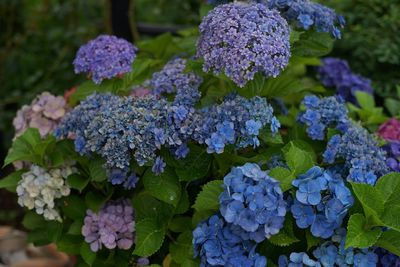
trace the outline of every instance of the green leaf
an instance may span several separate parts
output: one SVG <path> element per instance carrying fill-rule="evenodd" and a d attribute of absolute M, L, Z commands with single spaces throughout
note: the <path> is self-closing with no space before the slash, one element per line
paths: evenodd
<path fill-rule="evenodd" d="M 97 192 L 88 192 L 85 197 L 85 202 L 88 208 L 95 212 L 97 212 L 101 207 L 108 199 L 109 197 Z"/>
<path fill-rule="evenodd" d="M 95 84 L 92 80 L 88 80 L 82 83 L 78 86 L 77 87 L 75 92 L 70 96 L 69 101 L 70 104 L 73 105 L 77 104 L 79 101 L 83 100 L 87 97 L 95 92 L 102 93 L 107 92 L 111 92 L 113 87 L 113 83 L 115 82 L 115 78 L 111 80 L 105 80 L 100 84 Z"/>
<path fill-rule="evenodd" d="M 317 246 L 320 244 L 321 239 L 312 235 L 310 231 L 306 231 L 307 248 L 307 251 L 311 249 L 310 248 Z"/>
<path fill-rule="evenodd" d="M 189 230 L 191 230 L 192 219 L 191 217 L 181 216 L 177 216 L 172 219 L 169 225 L 169 229 L 173 232 L 183 232 Z"/>
<path fill-rule="evenodd" d="M 266 78 L 261 74 L 256 74 L 253 80 L 248 82 L 244 88 L 238 88 L 238 92 L 243 96 L 248 98 L 256 96 L 260 96 L 269 98 L 286 96 L 287 95 L 301 92 L 308 88 L 301 83 L 300 79 L 285 72 L 282 73 L 282 74 L 274 78 Z"/>
<path fill-rule="evenodd" d="M 399 105 L 400 107 L 400 101 L 395 99 L 390 98 L 386 98 L 385 101 L 385 106 L 389 111 L 392 116 L 395 116 L 400 114 Z"/>
<path fill-rule="evenodd" d="M 374 109 L 375 105 L 375 101 L 373 96 L 372 95 L 365 92 L 360 91 L 356 91 L 355 94 L 357 101 L 361 107 L 362 108 L 366 110 L 372 111 Z"/>
<path fill-rule="evenodd" d="M 136 221 L 140 221 L 149 218 L 156 218 L 160 225 L 168 224 L 174 213 L 174 209 L 172 205 L 160 201 L 156 199 L 147 192 L 142 192 L 138 195 L 134 196 L 132 201 L 135 209 Z"/>
<path fill-rule="evenodd" d="M 375 187 L 370 185 L 352 183 L 353 190 L 362 205 L 369 225 L 372 226 L 384 226 L 400 231 L 400 220 L 398 216 L 400 213 L 400 194 L 397 193 L 400 192 L 400 173 L 389 173 L 379 179 Z"/>
<path fill-rule="evenodd" d="M 378 225 L 382 225 L 383 224 L 380 219 L 380 215 L 383 213 L 384 207 L 384 201 L 383 197 L 380 192 L 379 192 L 373 187 L 369 185 L 365 184 L 351 183 L 354 192 L 363 207 L 366 218 L 368 222 Z"/>
<path fill-rule="evenodd" d="M 292 49 L 292 54 L 296 56 L 307 57 L 321 57 L 330 53 L 333 47 L 333 39 L 329 33 L 320 32 L 312 31 L 307 31 L 301 35 L 297 42 L 293 44 Z"/>
<path fill-rule="evenodd" d="M 71 255 L 76 255 L 80 254 L 80 250 L 81 244 L 83 240 L 81 234 L 79 235 L 63 235 L 57 242 L 57 249 L 60 251 L 67 253 Z"/>
<path fill-rule="evenodd" d="M 176 207 L 180 199 L 181 195 L 181 186 L 177 176 L 172 169 L 167 167 L 164 172 L 159 175 L 156 175 L 149 169 L 146 171 L 142 179 L 145 189 L 152 195 L 156 198 L 167 203 L 172 205 Z"/>
<path fill-rule="evenodd" d="M 9 190 L 7 191 L 15 192 L 17 186 L 19 181 L 21 180 L 21 175 L 27 170 L 18 170 L 5 177 L 0 180 L 0 188 L 3 188 Z"/>
<path fill-rule="evenodd" d="M 292 142 L 289 143 L 289 144 L 285 146 L 284 151 L 284 156 L 287 164 L 294 174 L 295 175 L 303 174 L 304 173 L 314 166 L 315 162 L 313 161 L 311 153 L 301 149 Z"/>
<path fill-rule="evenodd" d="M 381 247 L 385 249 L 398 256 L 400 256 L 400 232 L 393 230 L 388 230 L 382 233 L 382 234 L 377 241 L 375 245 L 376 246 Z"/>
<path fill-rule="evenodd" d="M 186 189 L 182 189 L 182 190 L 181 194 L 180 199 L 177 205 L 174 213 L 177 214 L 181 214 L 186 212 L 189 208 L 189 197 Z"/>
<path fill-rule="evenodd" d="M 200 179 L 206 176 L 208 172 L 211 165 L 212 159 L 212 155 L 207 153 L 205 149 L 199 146 L 193 145 L 189 145 L 190 151 L 186 158 L 174 161 L 173 165 L 176 172 L 178 176 L 180 181 L 191 181 L 195 180 Z"/>
<path fill-rule="evenodd" d="M 280 181 L 280 186 L 282 190 L 284 192 L 292 188 L 292 182 L 295 178 L 291 171 L 286 168 L 282 167 L 276 167 L 269 172 L 269 176 L 279 181 Z"/>
<path fill-rule="evenodd" d="M 163 228 L 158 225 L 157 221 L 153 218 L 148 218 L 150 219 L 145 219 L 141 221 L 136 224 L 136 244 L 135 249 L 133 253 L 139 256 L 146 257 L 150 256 L 159 250 L 164 240 L 164 235 L 165 233 Z"/>
<path fill-rule="evenodd" d="M 41 142 L 41 138 L 38 129 L 33 128 L 29 128 L 20 136 L 16 138 L 11 147 L 6 157 L 4 162 L 4 166 L 5 166 L 13 162 L 23 160 L 39 164 L 42 162 L 42 158 L 34 152 L 34 147 Z"/>
<path fill-rule="evenodd" d="M 348 222 L 345 248 L 353 247 L 354 248 L 366 248 L 371 246 L 375 244 L 382 232 L 379 228 L 373 229 L 368 229 L 368 226 L 366 225 L 366 221 L 365 217 L 361 214 L 352 214 Z"/>
<path fill-rule="evenodd" d="M 209 182 L 205 185 L 203 187 L 202 191 L 199 193 L 193 206 L 194 209 L 198 211 L 210 210 L 217 211 L 219 208 L 219 196 L 223 191 L 223 186 L 222 188 L 223 181 L 221 180 L 215 180 Z"/>
<path fill-rule="evenodd" d="M 280 246 L 288 246 L 292 244 L 301 241 L 294 235 L 293 226 L 293 218 L 292 220 L 290 216 L 285 218 L 284 226 L 279 232 L 279 233 L 270 237 L 269 242 L 270 242 L 275 245 Z"/>
<path fill-rule="evenodd" d="M 192 260 L 193 258 L 192 232 L 190 231 L 186 231 L 178 236 L 177 240 L 174 242 L 170 243 L 169 250 L 173 261 L 179 264 L 183 264 L 186 260 Z"/>
<path fill-rule="evenodd" d="M 82 230 L 83 222 L 84 221 L 78 220 L 76 221 L 75 221 L 70 225 L 67 233 L 71 235 L 82 235 L 81 230 Z"/>
<path fill-rule="evenodd" d="M 96 258 L 96 253 L 93 252 L 90 248 L 89 244 L 85 242 L 83 242 L 80 248 L 80 254 L 86 263 L 91 267 Z"/>
<path fill-rule="evenodd" d="M 79 174 L 73 174 L 67 177 L 67 182 L 68 184 L 71 188 L 79 190 L 79 192 L 83 192 L 81 191 L 88 185 L 89 181 L 88 177 L 83 176 Z"/>
<path fill-rule="evenodd" d="M 85 216 L 86 212 L 86 206 L 82 199 L 79 197 L 75 195 L 69 195 L 69 196 L 63 199 L 61 208 L 64 214 L 65 215 L 69 218 L 74 219 L 72 220 L 82 221 Z"/>
<path fill-rule="evenodd" d="M 22 223 L 24 227 L 30 230 L 32 230 L 45 227 L 46 223 L 45 219 L 40 215 L 33 211 L 30 211 L 26 213 L 23 219 Z"/>
<path fill-rule="evenodd" d="M 99 157 L 95 157 L 89 161 L 89 170 L 91 181 L 100 182 L 107 180 L 108 177 L 107 176 L 105 168 L 103 167 L 105 162 L 104 159 L 103 159 Z"/>

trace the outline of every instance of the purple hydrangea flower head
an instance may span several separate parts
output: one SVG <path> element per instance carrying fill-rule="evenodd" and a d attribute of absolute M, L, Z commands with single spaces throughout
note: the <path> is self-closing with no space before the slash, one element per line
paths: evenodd
<path fill-rule="evenodd" d="M 323 65 L 317 68 L 319 78 L 324 86 L 336 88 L 338 94 L 345 100 L 354 104 L 358 104 L 356 98 L 356 92 L 359 91 L 367 93 L 371 95 L 373 94 L 373 89 L 371 85 L 371 81 L 359 75 L 352 73 L 352 72 L 347 61 L 336 58 L 324 58 L 322 61 Z"/>
<path fill-rule="evenodd" d="M 283 194 L 278 182 L 272 178 L 268 176 L 266 172 L 261 170 L 257 164 L 247 163 L 244 166 L 233 168 L 230 173 L 224 177 L 224 191 L 220 196 L 220 211 L 225 220 L 235 226 L 235 231 L 238 233 L 246 240 L 250 239 L 259 242 L 278 233 L 283 226 L 286 210 L 286 203 L 283 199 Z"/>
<path fill-rule="evenodd" d="M 201 259 L 200 267 L 209 267 L 214 266 L 218 267 L 223 266 L 228 266 L 265 267 L 267 264 L 267 259 L 255 252 L 256 244 L 250 241 L 245 241 L 233 232 L 230 225 L 225 222 L 219 215 L 213 215 L 208 219 L 200 223 L 193 232 L 193 238 L 194 256 Z"/>
<path fill-rule="evenodd" d="M 340 39 L 341 37 L 341 33 L 339 28 L 345 26 L 345 21 L 343 17 L 335 13 L 335 11 L 321 4 L 308 0 L 264 0 L 265 4 L 270 8 L 279 10 L 284 18 L 289 22 L 295 22 L 299 28 L 307 30 L 313 27 L 316 31 L 321 32 L 330 32 L 335 38 Z"/>
<path fill-rule="evenodd" d="M 346 186 L 342 178 L 342 174 L 337 172 L 337 170 L 332 168 L 326 171 L 319 167 L 315 166 L 305 173 L 301 175 L 291 183 L 296 189 L 296 198 L 291 207 L 291 212 L 296 221 L 297 226 L 302 229 L 310 228 L 312 235 L 318 237 L 327 238 L 333 235 L 335 229 L 339 228 L 350 207 L 353 205 L 354 200 L 349 189 Z"/>
<path fill-rule="evenodd" d="M 306 111 L 299 114 L 299 121 L 307 125 L 307 132 L 310 138 L 314 140 L 323 140 L 325 136 L 325 130 L 329 127 L 335 127 L 339 129 L 346 128 L 348 123 L 348 119 L 347 110 L 345 104 L 340 97 L 331 96 L 320 99 L 316 95 L 305 96 L 302 102 L 305 107 Z"/>
<path fill-rule="evenodd" d="M 400 257 L 394 254 L 393 254 L 386 250 L 382 248 L 377 248 L 374 252 L 378 255 L 380 266 L 385 267 L 400 267 Z"/>
<path fill-rule="evenodd" d="M 336 158 L 345 159 L 344 167 L 348 172 L 347 180 L 354 182 L 360 183 L 375 184 L 376 180 L 390 171 L 386 164 L 386 154 L 384 150 L 378 147 L 376 142 L 366 129 L 355 125 L 350 125 L 346 131 L 342 134 L 335 135 L 328 141 L 327 148 L 323 155 L 324 161 L 328 163 L 333 163 Z"/>
<path fill-rule="evenodd" d="M 151 79 L 145 82 L 145 85 L 153 89 L 153 94 L 159 95 L 165 93 L 173 93 L 183 88 L 192 87 L 198 88 L 202 81 L 201 77 L 197 76 L 195 73 L 191 72 L 186 73 L 185 71 L 187 60 L 182 58 L 178 58 L 171 60 L 165 65 L 161 71 L 154 73 Z"/>
<path fill-rule="evenodd" d="M 127 73 L 131 71 L 131 66 L 136 56 L 137 48 L 127 41 L 118 37 L 109 35 L 100 35 L 95 39 L 80 47 L 73 62 L 75 73 L 87 73 L 96 84 L 100 84 L 104 79 L 110 79 L 119 75 Z"/>
<path fill-rule="evenodd" d="M 47 92 L 44 92 L 35 98 L 29 106 L 27 105 L 24 106 L 18 111 L 16 116 L 13 121 L 13 124 L 15 128 L 15 136 L 17 137 L 21 135 L 27 128 L 37 128 L 42 138 L 49 134 L 53 132 L 61 120 L 67 113 L 69 109 L 65 100 L 62 96 L 55 96 Z"/>
<path fill-rule="evenodd" d="M 91 210 L 87 210 L 87 214 L 84 220 L 84 224 L 82 228 L 82 234 L 84 237 L 86 242 L 90 244 L 90 247 L 93 252 L 96 252 L 104 246 L 108 249 L 113 249 L 118 247 L 120 249 L 127 250 L 131 248 L 134 242 L 134 232 L 135 228 L 134 215 L 134 211 L 129 201 L 130 200 L 119 200 L 117 201 L 112 201 L 108 202 L 102 207 L 98 213 L 96 213 Z"/>
<path fill-rule="evenodd" d="M 218 6 L 211 11 L 204 17 L 200 27 L 200 37 L 197 44 L 197 56 L 204 59 L 203 69 L 207 72 L 212 70 L 216 75 L 224 71 L 226 75 L 234 81 L 238 86 L 242 87 L 249 81 L 253 79 L 255 74 L 260 72 L 267 77 L 276 77 L 287 66 L 290 55 L 290 45 L 289 41 L 290 29 L 287 23 L 280 15 L 278 11 L 268 9 L 264 4 L 252 3 L 236 2 Z"/>
<path fill-rule="evenodd" d="M 398 141 L 392 141 L 382 147 L 387 154 L 386 164 L 392 171 L 396 172 L 400 172 L 400 142 Z"/>

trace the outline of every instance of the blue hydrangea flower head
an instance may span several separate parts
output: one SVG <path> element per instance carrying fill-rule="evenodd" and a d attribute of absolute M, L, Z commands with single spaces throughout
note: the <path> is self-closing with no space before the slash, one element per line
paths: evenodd
<path fill-rule="evenodd" d="M 377 248 L 374 252 L 378 255 L 380 266 L 385 267 L 390 267 L 388 266 L 395 267 L 400 267 L 400 257 L 394 254 L 393 254 L 386 250 L 382 248 Z"/>
<path fill-rule="evenodd" d="M 265 4 L 270 8 L 279 10 L 284 18 L 289 22 L 294 22 L 300 28 L 307 30 L 313 27 L 318 32 L 330 32 L 335 38 L 340 39 L 341 35 L 340 28 L 345 25 L 345 21 L 343 17 L 335 13 L 335 11 L 321 4 L 308 0 L 264 0 Z"/>
<path fill-rule="evenodd" d="M 302 266 L 311 267 L 321 267 L 321 264 L 317 261 L 310 259 L 310 258 L 306 253 L 302 252 L 298 253 L 294 252 L 292 252 L 289 257 L 289 260 L 286 256 L 282 255 L 279 257 L 278 264 L 279 267 L 304 267 Z"/>
<path fill-rule="evenodd" d="M 231 230 L 231 226 L 224 221 L 219 215 L 213 215 L 208 219 L 200 223 L 193 232 L 193 238 L 194 256 L 201 259 L 200 267 L 223 266 L 228 266 L 265 267 L 267 263 L 267 259 L 255 252 L 256 245 L 250 241 L 245 241 Z"/>
<path fill-rule="evenodd" d="M 354 182 L 360 183 L 375 184 L 376 180 L 390 171 L 386 164 L 386 158 L 385 151 L 381 149 L 373 138 L 366 129 L 356 125 L 350 125 L 346 131 L 342 134 L 335 135 L 328 141 L 327 148 L 323 155 L 324 161 L 328 163 L 332 163 L 337 159 L 345 159 L 344 167 L 348 172 L 347 180 Z"/>
<path fill-rule="evenodd" d="M 226 75 L 234 81 L 238 86 L 242 87 L 249 81 L 253 79 L 255 74 L 260 72 L 267 77 L 276 77 L 287 66 L 290 55 L 290 45 L 289 41 L 290 29 L 286 21 L 280 15 L 278 11 L 268 9 L 264 4 L 252 3 L 237 2 L 233 3 L 225 4 L 216 7 L 205 16 L 199 27 L 200 33 L 200 37 L 197 44 L 197 56 L 204 59 L 204 63 L 203 68 L 205 72 L 213 71 L 216 75 L 224 71 Z"/>
<path fill-rule="evenodd" d="M 354 104 L 358 104 L 356 97 L 356 92 L 359 91 L 367 93 L 373 95 L 373 89 L 371 85 L 371 80 L 365 78 L 352 72 L 347 62 L 347 61 L 336 58 L 324 58 L 322 61 L 323 65 L 317 68 L 319 78 L 324 86 L 336 88 L 337 94 L 341 96 L 345 100 Z"/>
<path fill-rule="evenodd" d="M 75 73 L 87 73 L 97 85 L 104 79 L 110 79 L 117 76 L 131 71 L 131 66 L 136 56 L 137 48 L 127 41 L 126 40 L 109 35 L 100 35 L 95 39 L 80 47 L 73 62 Z"/>
<path fill-rule="evenodd" d="M 342 178 L 341 174 L 334 169 L 324 170 L 322 168 L 315 166 L 291 182 L 296 189 L 295 199 L 290 209 L 298 227 L 302 229 L 310 228 L 312 235 L 323 238 L 327 238 L 333 235 L 335 229 L 340 227 L 344 218 L 347 214 L 348 210 L 353 204 L 354 200 L 349 189 L 346 186 Z"/>
<path fill-rule="evenodd" d="M 166 163 L 164 161 L 161 157 L 157 157 L 152 167 L 152 171 L 157 175 L 158 175 L 164 172 L 164 168 L 166 167 Z"/>
<path fill-rule="evenodd" d="M 298 118 L 300 122 L 306 124 L 307 128 L 307 132 L 310 138 L 314 140 L 323 140 L 325 136 L 325 132 L 328 127 L 335 127 L 339 129 L 346 128 L 348 123 L 348 115 L 347 109 L 343 100 L 339 97 L 332 96 L 320 99 L 314 95 L 310 95 L 305 97 L 302 103 L 305 107 L 305 112 L 300 113 Z"/>
<path fill-rule="evenodd" d="M 286 212 L 286 202 L 284 201 L 282 191 L 277 181 L 267 175 L 267 172 L 261 170 L 257 164 L 247 163 L 244 166 L 233 168 L 224 178 L 224 191 L 220 196 L 220 211 L 222 215 L 228 223 L 232 223 L 235 227 L 235 231 L 239 234 L 246 240 L 250 239 L 259 242 L 278 233 L 283 226 L 284 219 Z"/>

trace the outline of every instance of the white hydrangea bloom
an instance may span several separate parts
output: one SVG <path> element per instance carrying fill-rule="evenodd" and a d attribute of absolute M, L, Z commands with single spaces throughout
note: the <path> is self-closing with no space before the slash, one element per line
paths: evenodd
<path fill-rule="evenodd" d="M 76 168 L 70 165 L 68 165 L 58 168 L 46 169 L 36 165 L 32 165 L 29 172 L 22 174 L 22 178 L 19 182 L 17 188 L 18 200 L 18 204 L 31 210 L 35 209 L 36 213 L 43 215 L 46 220 L 53 220 L 62 221 L 61 217 L 55 206 L 55 200 L 64 196 L 68 196 L 70 193 L 70 188 L 65 179 L 70 175 L 77 172 Z"/>

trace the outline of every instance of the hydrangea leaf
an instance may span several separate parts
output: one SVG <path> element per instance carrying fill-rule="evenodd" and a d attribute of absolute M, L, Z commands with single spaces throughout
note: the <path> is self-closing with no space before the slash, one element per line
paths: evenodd
<path fill-rule="evenodd" d="M 293 226 L 293 219 L 290 218 L 292 217 L 287 217 L 284 223 L 284 227 L 280 230 L 278 234 L 272 236 L 269 240 L 272 244 L 279 246 L 288 246 L 292 244 L 301 241 L 294 235 Z"/>
<path fill-rule="evenodd" d="M 381 247 L 385 249 L 398 256 L 400 256 L 400 232 L 393 230 L 388 230 L 384 232 L 383 232 L 375 244 L 376 246 Z"/>
<path fill-rule="evenodd" d="M 22 223 L 24 227 L 30 230 L 41 228 L 46 224 L 46 222 L 42 216 L 32 211 L 30 211 L 26 213 L 23 219 Z"/>
<path fill-rule="evenodd" d="M 186 158 L 174 161 L 173 165 L 178 176 L 180 181 L 191 181 L 195 180 L 200 179 L 206 176 L 208 172 L 211 165 L 212 159 L 212 155 L 208 154 L 205 149 L 199 146 L 189 145 L 190 151 Z"/>
<path fill-rule="evenodd" d="M 79 220 L 76 220 L 70 225 L 67 233 L 71 235 L 77 235 L 81 236 L 82 235 L 82 231 L 83 221 Z"/>
<path fill-rule="evenodd" d="M 85 202 L 88 208 L 95 212 L 97 212 L 101 207 L 111 196 L 111 194 L 108 194 L 108 196 L 102 194 L 98 192 L 88 192 L 85 196 Z"/>
<path fill-rule="evenodd" d="M 160 200 L 172 205 L 176 207 L 179 202 L 181 195 L 181 186 L 177 176 L 172 169 L 166 168 L 164 172 L 156 176 L 149 168 L 145 173 L 142 179 L 145 188 L 151 195 Z"/>
<path fill-rule="evenodd" d="M 78 235 L 71 235 L 67 234 L 62 236 L 58 242 L 56 243 L 57 247 L 58 250 L 66 253 L 76 255 L 80 253 L 80 247 L 83 240 L 82 239 L 81 233 Z"/>
<path fill-rule="evenodd" d="M 375 244 L 382 232 L 379 228 L 372 229 L 368 229 L 368 226 L 366 226 L 366 221 L 365 217 L 361 214 L 352 214 L 348 222 L 347 228 L 347 232 L 345 248 L 353 247 L 354 248 L 366 248 L 371 246 Z"/>
<path fill-rule="evenodd" d="M 179 264 L 183 264 L 186 260 L 190 260 L 193 259 L 193 250 L 192 239 L 193 239 L 191 231 L 186 231 L 179 235 L 176 241 L 171 243 L 170 242 L 169 250 L 173 261 Z"/>
<path fill-rule="evenodd" d="M 105 162 L 106 161 L 99 157 L 96 157 L 89 161 L 89 170 L 91 181 L 100 182 L 101 182 L 107 179 L 108 178 L 106 172 L 106 171 L 103 166 Z"/>
<path fill-rule="evenodd" d="M 177 233 L 183 232 L 189 230 L 191 230 L 192 219 L 191 217 L 183 216 L 175 216 L 171 221 L 169 225 L 169 229 L 173 232 L 179 232 Z"/>
<path fill-rule="evenodd" d="M 43 154 L 37 154 L 34 148 L 39 144 L 41 144 L 41 138 L 38 129 L 29 128 L 20 136 L 13 142 L 12 146 L 8 152 L 4 162 L 4 166 L 16 161 L 23 160 L 28 161 L 33 163 L 42 164 L 42 158 Z"/>
<path fill-rule="evenodd" d="M 85 242 L 83 242 L 80 249 L 80 254 L 85 262 L 91 267 L 96 258 L 96 253 L 93 252 L 90 248 L 89 244 Z"/>
<path fill-rule="evenodd" d="M 375 106 L 375 102 L 374 98 L 371 94 L 364 92 L 360 91 L 356 91 L 355 94 L 357 101 L 361 107 L 363 109 L 371 111 L 373 110 Z"/>
<path fill-rule="evenodd" d="M 62 208 L 63 213 L 69 218 L 80 221 L 83 221 L 84 218 L 86 213 L 86 205 L 83 203 L 81 198 L 75 195 L 71 195 L 63 199 L 61 208 Z"/>
<path fill-rule="evenodd" d="M 280 181 L 280 186 L 284 192 L 292 188 L 292 182 L 295 178 L 295 177 L 291 171 L 283 167 L 276 167 L 269 172 L 269 176 L 279 181 Z"/>
<path fill-rule="evenodd" d="M 400 196 L 398 193 L 400 190 L 400 173 L 389 173 L 379 179 L 375 187 L 370 185 L 352 183 L 353 190 L 363 207 L 368 223 L 373 226 L 384 226 L 389 227 L 400 232 L 400 218 L 396 215 L 400 214 Z"/>
<path fill-rule="evenodd" d="M 164 231 L 163 227 L 160 227 L 155 218 L 150 218 L 137 222 L 136 227 L 136 246 L 133 254 L 144 257 L 150 256 L 159 250 L 163 243 L 165 231 Z"/>
<path fill-rule="evenodd" d="M 157 218 L 158 223 L 162 225 L 163 224 L 168 224 L 171 218 L 174 213 L 174 209 L 173 206 L 166 203 L 158 200 L 152 196 L 147 192 L 142 192 L 138 195 L 134 196 L 132 201 L 135 212 L 136 220 L 139 221 L 149 218 Z"/>
<path fill-rule="evenodd" d="M 283 149 L 284 151 L 284 156 L 288 166 L 294 174 L 294 175 L 298 175 L 304 173 L 312 167 L 313 167 L 315 163 L 313 161 L 311 153 L 301 149 L 292 142 L 291 142 Z"/>
<path fill-rule="evenodd" d="M 333 38 L 327 33 L 312 31 L 307 31 L 301 35 L 297 42 L 293 44 L 292 54 L 296 56 L 309 57 L 321 57 L 325 55 L 329 54 L 333 47 Z"/>
<path fill-rule="evenodd" d="M 11 192 L 16 192 L 16 188 L 18 184 L 18 183 L 21 179 L 21 175 L 27 170 L 18 170 L 5 177 L 0 180 L 0 188 L 3 188 Z"/>
<path fill-rule="evenodd" d="M 202 211 L 206 210 L 217 211 L 219 207 L 219 196 L 223 191 L 223 186 L 222 188 L 223 181 L 221 180 L 213 180 L 215 181 L 211 181 L 205 185 L 204 186 L 202 190 L 198 195 L 194 204 L 193 207 L 196 211 Z"/>
<path fill-rule="evenodd" d="M 71 188 L 79 190 L 79 192 L 83 192 L 81 191 L 88 185 L 89 181 L 88 177 L 77 174 L 73 174 L 67 177 L 67 182 L 68 184 Z"/>
<path fill-rule="evenodd" d="M 177 214 L 182 214 L 186 212 L 189 208 L 189 197 L 186 189 L 182 189 L 181 195 L 179 201 L 177 205 L 174 213 Z"/>
<path fill-rule="evenodd" d="M 306 231 L 307 248 L 307 250 L 320 244 L 321 240 L 320 238 L 316 237 L 313 235 L 312 235 L 310 231 Z"/>
<path fill-rule="evenodd" d="M 382 195 L 373 187 L 369 185 L 365 184 L 351 183 L 354 192 L 361 204 L 362 204 L 367 221 L 374 223 L 378 225 L 384 224 L 379 220 L 380 216 L 383 212 L 384 208 L 384 200 Z"/>

